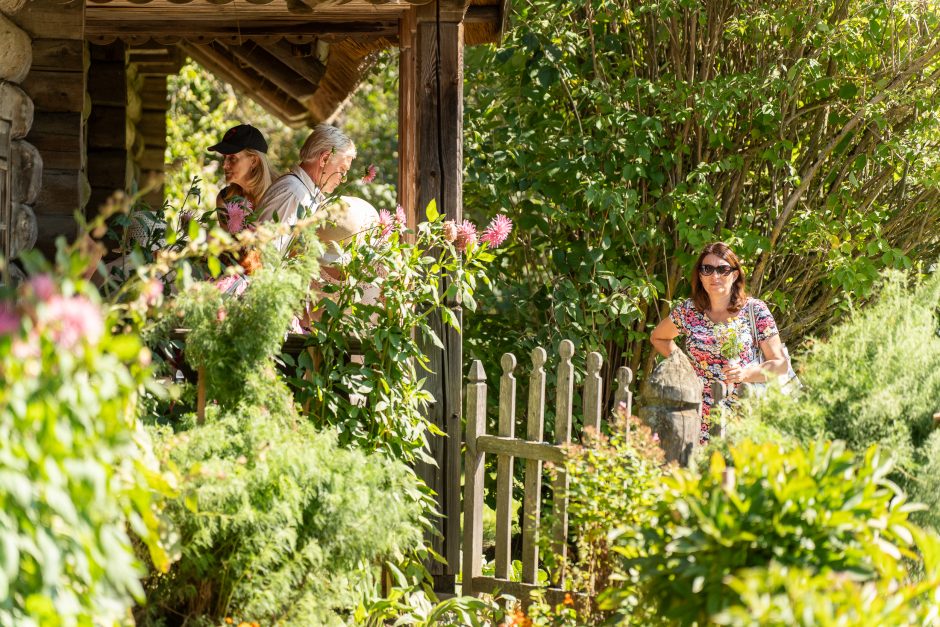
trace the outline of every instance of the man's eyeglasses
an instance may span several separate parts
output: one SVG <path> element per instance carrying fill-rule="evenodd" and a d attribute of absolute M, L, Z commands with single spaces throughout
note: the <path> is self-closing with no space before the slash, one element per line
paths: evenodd
<path fill-rule="evenodd" d="M 701 264 L 699 267 L 700 274 L 704 276 L 711 276 L 714 272 L 722 276 L 728 276 L 737 269 L 729 265 L 722 264 L 722 265 L 715 266 L 708 264 Z"/>

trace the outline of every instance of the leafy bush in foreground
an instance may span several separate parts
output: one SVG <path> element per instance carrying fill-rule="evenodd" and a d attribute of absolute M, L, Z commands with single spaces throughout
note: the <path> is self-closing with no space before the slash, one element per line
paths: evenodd
<path fill-rule="evenodd" d="M 662 498 L 654 504 L 651 523 L 642 528 L 638 537 L 623 535 L 616 550 L 624 556 L 624 567 L 638 573 L 639 609 L 649 611 L 643 620 L 704 624 L 725 609 L 742 603 L 739 591 L 729 585 L 729 576 L 740 576 L 745 569 L 768 567 L 772 562 L 817 573 L 841 573 L 858 581 L 905 581 L 910 561 L 935 570 L 938 562 L 935 554 L 922 560 L 915 539 L 925 534 L 908 519 L 914 508 L 887 478 L 893 466 L 873 446 L 861 459 L 846 451 L 841 443 L 813 443 L 806 449 L 745 442 L 730 448 L 730 465 L 717 453 L 712 456 L 710 467 L 701 476 L 677 467 L 666 481 Z M 627 588 L 612 591 L 609 602 L 623 610 L 635 590 Z"/>
<path fill-rule="evenodd" d="M 264 624 L 317 625 L 343 624 L 342 616 L 356 607 L 364 593 L 375 587 L 375 570 L 381 559 L 398 557 L 421 542 L 419 495 L 407 467 L 383 457 L 339 448 L 332 434 L 316 432 L 307 422 L 258 411 L 207 417 L 206 424 L 171 433 L 165 429 L 156 437 L 156 449 L 163 462 L 178 466 L 184 475 L 180 496 L 168 509 L 178 526 L 183 546 L 182 558 L 165 574 L 150 582 L 150 608 L 142 624 L 156 624 L 159 616 L 189 616 L 196 624 L 218 624 L 224 617 L 235 615 Z"/>
<path fill-rule="evenodd" d="M 0 625 L 112 625 L 126 622 L 134 599 L 144 595 L 138 579 L 143 571 L 132 547 L 131 532 L 146 544 L 156 568 L 166 569 L 170 560 L 158 541 L 161 529 L 152 489 L 168 492 L 171 487 L 155 469 L 146 436 L 137 426 L 135 412 L 136 393 L 147 377 L 146 356 L 136 336 L 111 336 L 95 296 L 83 294 L 84 282 L 65 280 L 61 285 L 48 274 L 38 274 L 21 286 L 13 299 L 0 301 L 0 574 Z"/>
<path fill-rule="evenodd" d="M 801 378 L 805 386 L 802 394 L 793 397 L 773 392 L 745 409 L 751 418 L 767 423 L 808 443 L 823 433 L 827 438 L 844 440 L 852 450 L 863 450 L 875 443 L 895 457 L 899 471 L 894 478 L 918 501 L 935 503 L 940 492 L 940 473 L 927 471 L 925 465 L 936 459 L 937 439 L 929 440 L 934 424 L 933 416 L 940 408 L 940 342 L 937 313 L 940 302 L 940 272 L 920 280 L 899 273 L 888 273 L 883 279 L 877 300 L 856 311 L 846 322 L 835 328 L 829 340 L 815 344 L 802 361 Z M 936 527 L 940 526 L 940 509 L 934 507 L 919 516 Z"/>

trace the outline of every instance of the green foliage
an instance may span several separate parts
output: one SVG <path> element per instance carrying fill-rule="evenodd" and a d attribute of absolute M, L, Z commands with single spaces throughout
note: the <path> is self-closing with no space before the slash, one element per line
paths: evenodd
<path fill-rule="evenodd" d="M 55 278 L 39 257 L 23 256 L 28 268 L 44 271 L 21 285 L 16 294 L 4 294 L 0 306 L 0 486 L 0 623 L 7 625 L 111 625 L 127 623 L 130 605 L 144 594 L 138 578 L 144 572 L 131 541 L 139 542 L 159 570 L 166 570 L 170 558 L 160 536 L 163 530 L 155 491 L 170 494 L 172 477 L 162 475 L 150 452 L 149 438 L 136 421 L 136 395 L 148 378 L 149 354 L 133 334 L 112 335 L 93 289 L 77 276 L 81 260 L 61 254 Z"/>
<path fill-rule="evenodd" d="M 834 329 L 828 341 L 815 343 L 805 356 L 801 365 L 801 379 L 806 387 L 803 394 L 792 397 L 777 393 L 755 401 L 745 410 L 755 419 L 764 421 L 807 442 L 820 433 L 846 441 L 849 447 L 859 451 L 875 443 L 893 455 L 899 466 L 898 480 L 919 500 L 935 504 L 940 487 L 940 475 L 923 471 L 921 464 L 935 460 L 936 436 L 930 439 L 940 396 L 940 337 L 938 333 L 937 309 L 940 304 L 940 275 L 936 274 L 920 279 L 899 273 L 889 273 L 884 278 L 875 300 L 853 312 L 849 319 Z M 922 515 L 935 527 L 940 523 L 940 510 L 933 508 Z"/>
<path fill-rule="evenodd" d="M 588 430 L 583 445 L 570 446 L 565 464 L 568 481 L 568 507 L 569 543 L 574 546 L 565 563 L 565 589 L 577 592 L 581 596 L 568 595 L 562 604 L 551 605 L 542 594 L 526 612 L 533 625 L 573 625 L 596 624 L 605 618 L 597 603 L 598 595 L 618 579 L 630 578 L 620 567 L 618 556 L 610 547 L 611 533 L 624 526 L 639 527 L 649 522 L 651 509 L 658 496 L 658 489 L 662 476 L 663 451 L 654 440 L 650 429 L 631 418 L 620 414 L 608 437 Z M 557 574 L 560 565 L 547 542 L 542 553 L 546 566 Z M 550 513 L 545 519 L 543 538 L 550 539 L 555 519 Z M 557 469 L 551 468 L 552 475 L 557 475 Z"/>
<path fill-rule="evenodd" d="M 616 549 L 625 557 L 624 567 L 637 570 L 640 610 L 650 613 L 643 619 L 705 624 L 725 609 L 741 603 L 738 590 L 730 586 L 728 576 L 744 577 L 746 568 L 769 568 L 772 562 L 817 573 L 839 573 L 856 581 L 903 581 L 908 575 L 908 563 L 923 563 L 933 572 L 937 566 L 936 551 L 921 556 L 917 551 L 924 548 L 916 541 L 925 534 L 909 520 L 909 513 L 917 508 L 907 502 L 902 492 L 887 479 L 892 467 L 872 446 L 861 459 L 846 451 L 841 443 L 813 443 L 807 448 L 787 449 L 779 445 L 744 442 L 730 448 L 730 465 L 716 452 L 709 467 L 701 476 L 678 468 L 665 480 L 665 492 L 652 508 L 652 521 L 635 535 L 625 533 Z M 610 591 L 610 606 L 626 603 L 636 592 L 628 588 Z"/>
<path fill-rule="evenodd" d="M 441 367 L 432 365 L 420 342 L 442 347 L 440 326 L 435 326 L 434 315 L 439 316 L 445 326 L 460 331 L 459 321 L 447 304 L 461 301 L 465 311 L 475 309 L 474 291 L 485 264 L 494 258 L 484 243 L 464 247 L 454 235 L 456 226 L 443 220 L 432 204 L 427 211 L 429 221 L 418 225 L 415 232 L 408 231 L 400 221 L 385 228 L 379 225 L 344 244 L 336 268 L 342 271 L 343 281 L 324 283 L 311 330 L 311 344 L 316 347 L 319 363 L 306 381 L 296 381 L 311 404 L 310 414 L 316 424 L 337 426 L 341 443 L 385 451 L 394 458 L 412 460 L 418 456 L 426 457 L 427 434 L 444 435 L 425 419 L 425 408 L 433 399 L 425 388 L 421 371 Z M 349 362 L 351 339 L 359 342 L 363 363 Z M 301 371 L 312 367 L 309 353 L 300 358 Z M 365 298 L 367 292 L 377 292 L 381 297 Z"/>
<path fill-rule="evenodd" d="M 225 408 L 233 407 L 241 398 L 260 392 L 251 387 L 253 383 L 263 386 L 280 385 L 273 376 L 258 380 L 251 376 L 264 364 L 273 366 L 273 357 L 278 354 L 293 316 L 301 310 L 308 292 L 310 279 L 317 271 L 316 258 L 322 248 L 313 240 L 302 253 L 286 259 L 272 246 L 266 247 L 262 267 L 253 274 L 249 288 L 238 298 L 228 298 L 214 285 L 200 282 L 179 296 L 176 304 L 177 320 L 190 329 L 186 344 L 186 359 L 195 368 L 204 369 L 208 396 Z"/>
<path fill-rule="evenodd" d="M 688 294 L 687 272 L 703 244 L 720 238 L 735 248 L 750 273 L 750 290 L 773 304 L 787 340 L 827 329 L 853 296 L 868 295 L 881 268 L 901 268 L 936 258 L 940 241 L 937 152 L 933 149 L 940 127 L 934 71 L 938 63 L 938 13 L 913 0 L 876 2 L 815 0 L 737 3 L 532 0 L 513 4 L 512 27 L 500 46 L 467 50 L 465 206 L 468 213 L 502 208 L 520 228 L 518 241 L 489 272 L 494 288 L 487 307 L 468 319 L 471 358 L 485 358 L 577 337 L 587 350 L 602 350 L 608 363 L 619 364 L 622 356 L 640 376 L 653 363 L 647 336 L 669 302 Z"/>
<path fill-rule="evenodd" d="M 179 497 L 168 507 L 182 538 L 183 556 L 167 573 L 148 582 L 150 602 L 141 624 L 158 624 L 159 617 L 186 615 L 196 624 L 220 624 L 224 617 L 235 615 L 264 624 L 309 625 L 343 625 L 364 593 L 375 593 L 377 566 L 382 558 L 398 558 L 421 542 L 420 506 L 410 470 L 402 463 L 337 447 L 334 435 L 317 431 L 296 416 L 243 405 L 233 412 L 209 416 L 204 426 L 194 426 L 191 421 L 175 434 L 164 428 L 157 432 L 156 450 L 163 463 L 177 466 L 185 476 Z"/>
<path fill-rule="evenodd" d="M 730 608 L 713 618 L 715 624 L 742 627 L 792 627 L 866 627 L 873 625 L 888 627 L 935 624 L 940 617 L 940 576 L 919 582 L 880 581 L 860 583 L 842 574 L 829 572 L 815 573 L 810 569 L 784 566 L 772 561 L 769 567 L 750 569 L 728 578 L 727 585 L 741 597 L 742 604 Z M 924 548 L 937 553 L 936 538 L 921 537 L 922 542 L 931 544 Z"/>

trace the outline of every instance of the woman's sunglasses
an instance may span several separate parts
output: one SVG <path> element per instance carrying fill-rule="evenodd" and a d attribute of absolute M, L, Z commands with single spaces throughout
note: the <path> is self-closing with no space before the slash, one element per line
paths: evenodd
<path fill-rule="evenodd" d="M 722 276 L 728 276 L 737 269 L 729 265 L 721 265 L 715 266 L 708 264 L 701 264 L 699 267 L 700 274 L 704 276 L 711 276 L 714 272 Z"/>

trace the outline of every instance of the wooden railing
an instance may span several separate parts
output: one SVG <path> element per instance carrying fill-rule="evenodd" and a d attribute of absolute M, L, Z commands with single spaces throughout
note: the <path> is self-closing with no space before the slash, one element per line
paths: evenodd
<path fill-rule="evenodd" d="M 572 440 L 574 374 L 572 341 L 560 342 L 555 395 L 556 405 L 553 443 L 544 442 L 545 397 L 547 352 L 540 346 L 531 352 L 532 367 L 529 379 L 525 439 L 515 437 L 516 381 L 514 371 L 518 362 L 512 353 L 503 354 L 499 394 L 498 435 L 486 434 L 487 382 L 481 361 L 475 361 L 471 365 L 466 392 L 467 423 L 465 468 L 462 591 L 467 595 L 508 593 L 526 603 L 532 591 L 542 589 L 550 602 L 558 602 L 563 598 L 568 540 L 567 498 L 568 480 L 564 467 L 567 446 Z M 547 588 L 538 583 L 543 462 L 555 464 L 552 492 L 553 522 L 551 544 L 558 566 Z M 495 568 L 493 576 L 482 576 L 484 463 L 486 454 L 497 455 Z M 587 356 L 582 408 L 583 426 L 600 430 L 603 413 L 602 356 L 593 351 Z M 513 467 L 515 459 L 525 460 L 521 552 L 521 581 L 511 580 L 511 548 Z M 627 415 L 632 415 L 631 371 L 623 366 L 617 373 L 618 388 L 614 396 L 614 408 L 625 402 Z"/>

